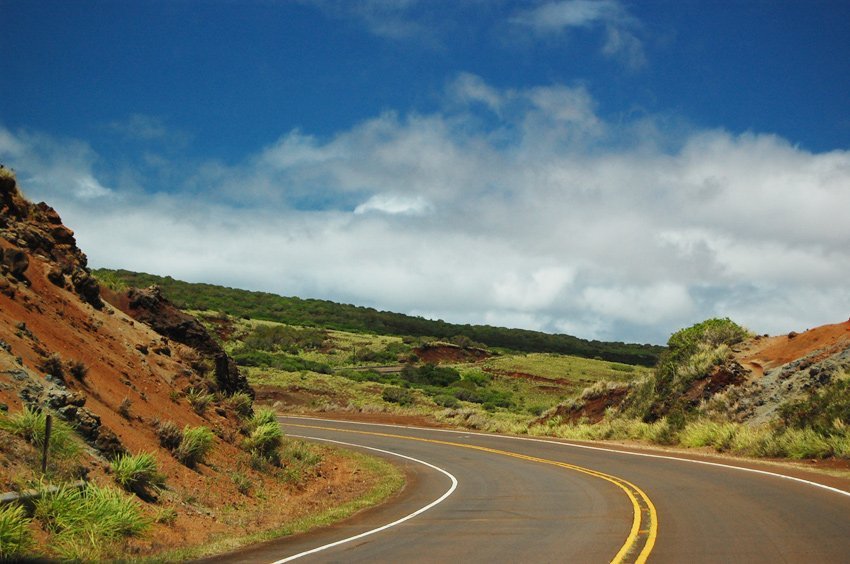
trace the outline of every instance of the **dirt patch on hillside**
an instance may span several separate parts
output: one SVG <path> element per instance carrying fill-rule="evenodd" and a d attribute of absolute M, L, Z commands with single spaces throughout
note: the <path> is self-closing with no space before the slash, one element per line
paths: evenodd
<path fill-rule="evenodd" d="M 462 347 L 455 345 L 441 343 L 439 344 L 430 344 L 414 349 L 416 356 L 423 362 L 433 364 L 445 364 L 468 363 L 480 361 L 491 357 L 492 353 L 484 349 L 472 347 Z"/>
<path fill-rule="evenodd" d="M 771 337 L 758 337 L 747 342 L 737 355 L 740 363 L 744 366 L 751 369 L 756 376 L 762 375 L 766 371 L 814 354 L 811 360 L 817 362 L 841 351 L 850 345 L 850 321 L 841 323 L 826 325 L 800 333 L 792 332 L 786 335 Z"/>

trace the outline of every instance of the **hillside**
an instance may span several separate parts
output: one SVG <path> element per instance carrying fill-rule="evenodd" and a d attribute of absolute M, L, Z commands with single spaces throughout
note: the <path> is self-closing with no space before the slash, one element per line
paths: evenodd
<path fill-rule="evenodd" d="M 357 473 L 360 462 L 334 451 L 283 438 L 272 413 L 252 410 L 253 392 L 241 372 L 199 322 L 173 306 L 154 289 L 103 294 L 70 230 L 46 203 L 32 204 L 21 195 L 14 176 L 0 168 L 0 492 L 35 489 L 38 493 L 27 517 L 16 505 L 0 505 L 0 559 L 32 555 L 69 559 L 93 559 L 151 555 L 182 546 L 181 558 L 193 554 L 192 547 L 214 551 L 216 542 L 262 532 L 381 489 L 377 469 Z M 40 470 L 47 414 L 54 420 L 45 473 Z M 73 483 L 81 478 L 88 482 L 80 494 Z M 48 493 L 50 486 L 60 487 L 58 493 Z M 258 435 L 258 430 L 279 432 Z"/>
<path fill-rule="evenodd" d="M 108 285 L 138 287 L 159 286 L 167 298 L 183 309 L 220 311 L 235 316 L 242 316 L 288 324 L 385 335 L 424 337 L 451 339 L 459 337 L 489 346 L 524 352 L 550 352 L 646 366 L 655 365 L 663 348 L 655 345 L 587 340 L 563 334 L 554 335 L 536 331 L 503 328 L 480 325 L 463 325 L 450 323 L 323 300 L 279 296 L 271 293 L 247 291 L 208 284 L 183 282 L 169 277 L 118 270 L 98 269 L 93 273 Z"/>
<path fill-rule="evenodd" d="M 749 456 L 850 459 L 850 321 L 772 337 L 752 335 L 729 319 L 711 319 L 682 330 L 672 335 L 657 367 L 650 376 L 622 385 L 611 385 L 586 394 L 578 401 L 565 402 L 545 415 L 540 421 L 555 429 L 556 435 L 574 438 L 623 438 L 694 447 L 707 447 Z"/>

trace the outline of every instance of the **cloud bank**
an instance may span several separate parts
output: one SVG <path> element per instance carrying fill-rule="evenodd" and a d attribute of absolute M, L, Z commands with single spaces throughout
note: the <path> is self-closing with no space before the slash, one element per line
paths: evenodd
<path fill-rule="evenodd" d="M 655 117 L 613 122 L 598 116 L 593 96 L 581 85 L 550 85 L 524 89 L 498 89 L 472 74 L 461 74 L 446 87 L 444 110 L 427 115 L 386 112 L 325 139 L 293 130 L 239 163 L 181 161 L 148 148 L 145 164 L 110 167 L 86 142 L 0 128 L 0 160 L 15 168 L 26 194 L 56 206 L 95 266 L 119 267 L 305 297 L 318 297 L 465 323 L 485 323 L 569 333 L 583 337 L 660 343 L 678 328 L 712 316 L 729 316 L 758 332 L 783 332 L 846 319 L 850 313 L 850 221 L 850 150 L 813 154 L 773 135 L 696 129 Z"/>

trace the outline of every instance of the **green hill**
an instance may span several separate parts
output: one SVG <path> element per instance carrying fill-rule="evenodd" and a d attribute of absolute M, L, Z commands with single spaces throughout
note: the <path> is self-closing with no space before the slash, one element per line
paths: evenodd
<path fill-rule="evenodd" d="M 106 285 L 116 287 L 145 287 L 157 284 L 167 298 L 183 309 L 220 311 L 233 315 L 297 325 L 397 336 L 434 337 L 440 339 L 464 338 L 490 346 L 524 352 L 550 352 L 648 366 L 656 364 L 663 347 L 653 345 L 587 340 L 568 335 L 479 325 L 456 324 L 324 300 L 284 297 L 269 293 L 243 290 L 201 283 L 190 283 L 155 275 L 120 270 L 99 269 L 93 272 Z"/>

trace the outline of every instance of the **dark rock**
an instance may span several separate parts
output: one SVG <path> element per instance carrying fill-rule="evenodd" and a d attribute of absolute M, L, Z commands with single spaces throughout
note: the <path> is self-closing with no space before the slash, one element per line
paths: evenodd
<path fill-rule="evenodd" d="M 113 458 L 118 456 L 127 452 L 120 440 L 114 432 L 102 425 L 99 429 L 98 435 L 94 442 L 94 447 L 97 449 L 109 458 Z"/>
<path fill-rule="evenodd" d="M 48 272 L 47 277 L 49 281 L 60 288 L 65 287 L 65 276 L 61 268 L 57 266 L 53 266 Z"/>
<path fill-rule="evenodd" d="M 202 354 L 214 360 L 216 381 L 220 390 L 228 394 L 244 391 L 253 397 L 254 393 L 248 384 L 247 379 L 239 370 L 236 364 L 226 353 L 197 319 L 181 311 L 164 297 L 158 287 L 152 286 L 146 289 L 132 289 L 128 290 L 126 304 L 122 309 L 133 318 L 150 326 L 158 333 L 169 339 L 193 348 Z M 160 346 L 152 350 L 159 354 L 170 354 L 170 349 Z"/>
<path fill-rule="evenodd" d="M 2 263 L 6 270 L 15 277 L 19 279 L 23 277 L 25 272 L 29 266 L 29 258 L 25 252 L 19 249 L 6 249 L 3 255 L 3 261 Z"/>
<path fill-rule="evenodd" d="M 96 279 L 83 269 L 78 269 L 72 276 L 72 282 L 76 292 L 82 299 L 97 309 L 101 309 L 103 305 L 100 294 L 100 287 Z"/>
<path fill-rule="evenodd" d="M 142 344 L 135 344 L 135 349 L 145 355 L 149 353 L 148 347 L 146 345 Z"/>

